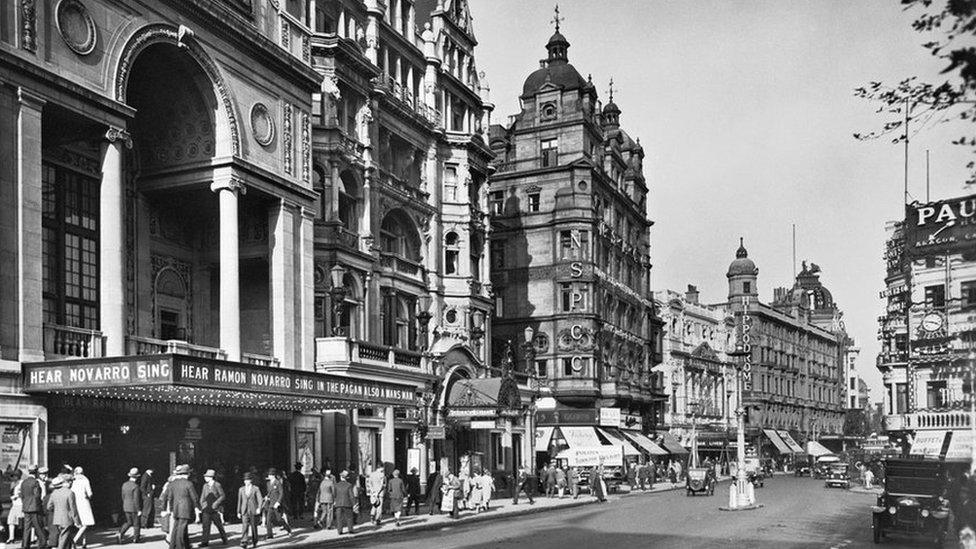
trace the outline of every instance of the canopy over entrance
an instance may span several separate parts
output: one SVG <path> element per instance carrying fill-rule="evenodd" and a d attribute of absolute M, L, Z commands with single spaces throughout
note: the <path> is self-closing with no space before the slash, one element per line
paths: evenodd
<path fill-rule="evenodd" d="M 807 454 L 812 456 L 817 457 L 824 455 L 833 453 L 823 445 L 816 441 L 811 440 L 807 442 L 806 450 Z"/>
<path fill-rule="evenodd" d="M 676 455 L 680 455 L 689 454 L 688 450 L 681 446 L 675 436 L 669 433 L 665 433 L 661 439 L 661 445 L 670 453 Z"/>
<path fill-rule="evenodd" d="M 298 411 L 351 407 L 390 406 L 418 406 L 420 401 L 413 386 L 402 385 L 301 371 L 273 368 L 177 354 L 150 355 L 26 363 L 23 367 L 23 391 L 30 394 L 70 395 L 95 398 L 133 400 L 166 403 Z"/>
<path fill-rule="evenodd" d="M 522 413 L 523 403 L 516 382 L 509 376 L 497 378 L 459 379 L 450 386 L 450 391 L 446 401 L 449 417 L 469 417 L 518 415 Z"/>

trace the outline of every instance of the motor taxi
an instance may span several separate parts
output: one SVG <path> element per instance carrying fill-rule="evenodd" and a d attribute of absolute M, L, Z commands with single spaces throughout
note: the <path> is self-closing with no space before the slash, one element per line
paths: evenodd
<path fill-rule="evenodd" d="M 885 462 L 884 490 L 872 508 L 873 541 L 879 543 L 892 532 L 927 537 L 937 549 L 943 546 L 948 529 L 949 508 L 947 500 L 942 497 L 946 484 L 945 466 L 943 462 L 919 459 L 902 459 L 888 458 Z"/>
<path fill-rule="evenodd" d="M 764 485 L 765 476 L 762 469 L 759 458 L 753 457 L 746 457 L 744 469 L 746 473 L 747 480 L 756 487 L 763 487 Z"/>
<path fill-rule="evenodd" d="M 713 477 L 712 470 L 705 468 L 691 468 L 687 470 L 686 483 L 686 495 L 689 496 L 700 494 L 705 494 L 710 496 L 714 494 L 715 479 Z"/>
<path fill-rule="evenodd" d="M 848 464 L 838 462 L 830 465 L 825 476 L 825 487 L 828 488 L 835 486 L 846 488 L 850 488 L 850 473 Z"/>

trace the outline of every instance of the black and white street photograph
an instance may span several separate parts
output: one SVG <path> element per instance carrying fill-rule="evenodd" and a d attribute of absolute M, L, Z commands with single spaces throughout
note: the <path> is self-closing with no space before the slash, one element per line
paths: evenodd
<path fill-rule="evenodd" d="M 728 549 L 976 548 L 976 0 L 0 0 L 0 549 L 382 548 L 397 549 Z"/>

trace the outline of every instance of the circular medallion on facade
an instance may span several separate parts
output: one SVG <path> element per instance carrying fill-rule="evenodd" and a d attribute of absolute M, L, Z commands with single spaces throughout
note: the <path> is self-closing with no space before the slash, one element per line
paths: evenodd
<path fill-rule="evenodd" d="M 445 319 L 448 324 L 455 324 L 458 318 L 458 314 L 456 310 L 452 308 L 447 310 L 445 314 Z"/>
<path fill-rule="evenodd" d="M 88 55 L 94 50 L 97 40 L 97 30 L 93 19 L 84 5 L 78 0 L 62 0 L 58 3 L 55 13 L 56 24 L 60 35 L 70 49 L 80 55 Z"/>
<path fill-rule="evenodd" d="M 255 139 L 261 146 L 268 146 L 274 141 L 275 135 L 275 129 L 274 122 L 267 107 L 261 103 L 255 103 L 251 110 L 251 128 Z"/>

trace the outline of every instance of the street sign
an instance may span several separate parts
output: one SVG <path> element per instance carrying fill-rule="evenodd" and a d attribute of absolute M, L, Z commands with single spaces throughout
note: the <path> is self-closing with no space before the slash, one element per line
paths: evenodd
<path fill-rule="evenodd" d="M 444 440 L 446 437 L 445 427 L 442 425 L 428 425 L 427 438 L 429 440 Z"/>

